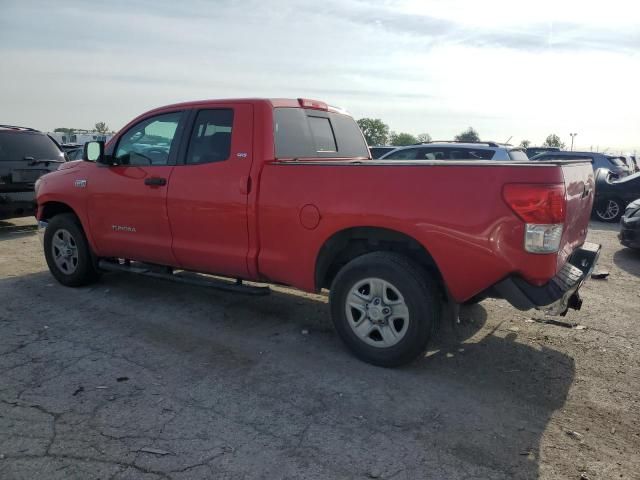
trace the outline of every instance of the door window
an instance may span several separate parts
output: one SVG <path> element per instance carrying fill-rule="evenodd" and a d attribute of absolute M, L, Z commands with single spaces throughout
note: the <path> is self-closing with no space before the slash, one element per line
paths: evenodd
<path fill-rule="evenodd" d="M 233 109 L 212 109 L 210 110 L 202 110 L 198 112 L 194 125 L 187 153 L 186 164 L 197 164 L 223 161 L 229 158 L 231 147 L 231 140 L 233 120 Z"/>
<path fill-rule="evenodd" d="M 124 165 L 149 166 L 168 165 L 172 145 L 182 116 L 182 112 L 174 112 L 149 118 L 137 124 L 131 128 L 120 138 L 116 150 L 115 158 L 118 164 Z"/>

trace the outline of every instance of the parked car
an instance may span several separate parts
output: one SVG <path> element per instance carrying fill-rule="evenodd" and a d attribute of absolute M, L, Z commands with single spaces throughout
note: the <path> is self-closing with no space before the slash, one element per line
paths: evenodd
<path fill-rule="evenodd" d="M 71 161 L 76 160 L 82 160 L 83 156 L 83 147 L 78 148 L 70 149 L 65 152 L 67 159 L 67 160 Z"/>
<path fill-rule="evenodd" d="M 538 154 L 530 159 L 533 161 L 568 160 L 576 159 L 591 160 L 594 171 L 602 168 L 609 170 L 620 177 L 630 175 L 631 171 L 623 157 L 610 155 L 594 152 L 559 151 L 561 152 L 550 152 Z"/>
<path fill-rule="evenodd" d="M 467 148 L 489 156 L 504 151 L 505 161 L 479 162 L 475 160 L 458 162 L 373 160 L 357 123 L 347 113 L 316 100 L 250 99 L 191 102 L 167 106 L 145 113 L 126 125 L 106 146 L 101 142 L 87 142 L 85 161 L 68 162 L 58 171 L 45 176 L 37 183 L 38 219 L 43 237 L 44 255 L 51 273 L 62 285 L 79 286 L 95 281 L 101 271 L 124 271 L 210 286 L 212 280 L 183 271 L 208 273 L 237 280 L 215 286 L 255 294 L 265 289 L 242 284 L 243 280 L 283 284 L 311 292 L 328 288 L 333 322 L 340 337 L 359 358 L 377 365 L 397 366 L 421 356 L 446 304 L 451 308 L 482 293 L 505 298 L 518 309 L 540 308 L 551 314 L 563 314 L 581 303 L 577 292 L 597 261 L 600 246 L 585 242 L 593 197 L 593 171 L 587 162 L 546 162 L 538 165 L 509 159 L 504 147 L 448 145 L 453 149 Z"/>
<path fill-rule="evenodd" d="M 432 142 L 400 147 L 393 151 L 382 156 L 381 159 L 388 160 L 484 160 L 507 161 L 529 161 L 523 148 L 498 144 L 494 142 L 478 142 L 474 143 L 464 142 L 447 141 L 445 142 Z"/>
<path fill-rule="evenodd" d="M 630 174 L 634 173 L 639 170 L 638 169 L 634 157 L 630 156 L 621 156 L 620 158 L 626 163 L 629 168 Z"/>
<path fill-rule="evenodd" d="M 72 150 L 82 149 L 84 144 L 76 143 L 64 143 L 60 145 L 60 147 L 64 152 L 68 152 Z"/>
<path fill-rule="evenodd" d="M 640 173 L 638 173 L 621 178 L 619 178 L 605 169 L 601 169 L 596 172 L 596 195 L 594 203 L 594 214 L 597 219 L 607 222 L 617 222 L 623 214 L 627 205 L 631 202 L 640 197 Z"/>
<path fill-rule="evenodd" d="M 619 237 L 621 244 L 627 247 L 635 249 L 640 249 L 640 198 L 627 205 L 626 209 L 621 221 L 621 229 L 619 235 Z"/>
<path fill-rule="evenodd" d="M 56 169 L 64 160 L 64 155 L 55 142 L 45 134 L 34 129 L 7 125 L 0 125 L 0 218 L 8 218 L 31 215 L 35 212 L 34 183 L 40 176 Z"/>
<path fill-rule="evenodd" d="M 384 155 L 385 154 L 394 150 L 399 147 L 393 146 L 376 146 L 372 147 L 369 147 L 369 150 L 373 159 L 377 159 Z"/>
<path fill-rule="evenodd" d="M 531 158 L 539 154 L 549 152 L 557 152 L 562 150 L 558 147 L 528 147 L 527 146 L 526 151 L 528 157 Z"/>

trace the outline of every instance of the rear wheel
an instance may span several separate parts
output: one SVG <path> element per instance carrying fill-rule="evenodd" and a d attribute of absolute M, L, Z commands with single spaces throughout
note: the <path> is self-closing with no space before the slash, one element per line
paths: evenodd
<path fill-rule="evenodd" d="M 65 213 L 53 217 L 49 222 L 44 235 L 44 251 L 47 264 L 51 273 L 61 284 L 74 287 L 88 284 L 96 280 L 99 274 L 94 265 L 87 239 L 77 218 L 74 214 Z"/>
<path fill-rule="evenodd" d="M 436 285 L 421 268 L 402 255 L 386 252 L 374 252 L 354 259 L 343 268 L 334 279 L 330 292 L 332 320 L 340 337 L 356 356 L 365 361 L 379 366 L 392 367 L 409 363 L 423 353 L 441 314 L 441 304 Z"/>
<path fill-rule="evenodd" d="M 596 206 L 595 211 L 596 218 L 604 222 L 616 222 L 620 219 L 624 212 L 624 206 L 619 200 L 615 199 L 600 201 Z"/>

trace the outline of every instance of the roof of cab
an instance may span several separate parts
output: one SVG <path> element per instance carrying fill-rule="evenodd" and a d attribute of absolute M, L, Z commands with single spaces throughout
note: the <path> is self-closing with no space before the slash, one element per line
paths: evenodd
<path fill-rule="evenodd" d="M 254 104 L 258 103 L 267 104 L 273 108 L 280 108 L 284 107 L 293 108 L 299 108 L 303 106 L 302 102 L 309 102 L 325 106 L 327 110 L 338 113 L 346 113 L 343 109 L 329 105 L 322 101 L 299 98 L 295 99 L 289 98 L 227 98 L 223 99 L 208 99 L 191 101 L 172 104 L 155 108 L 146 112 L 146 114 L 158 111 L 172 110 L 178 108 L 188 108 L 234 103 L 249 103 Z M 314 108 L 312 107 L 304 107 L 305 108 Z"/>

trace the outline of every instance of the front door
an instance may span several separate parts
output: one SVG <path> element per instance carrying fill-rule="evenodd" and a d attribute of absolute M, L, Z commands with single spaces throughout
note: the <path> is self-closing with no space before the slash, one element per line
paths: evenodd
<path fill-rule="evenodd" d="M 229 104 L 196 111 L 187 148 L 183 150 L 173 173 L 168 196 L 168 212 L 173 239 L 173 253 L 182 268 L 236 277 L 248 278 L 247 260 L 248 246 L 247 207 L 250 169 L 252 160 L 253 123 L 252 104 Z"/>
<path fill-rule="evenodd" d="M 87 183 L 89 220 L 96 245 L 100 256 L 124 258 L 166 265 L 176 265 L 171 248 L 171 234 L 166 208 L 167 192 L 170 184 L 185 114 L 181 112 L 172 112 L 147 117 L 130 128 L 118 138 L 113 151 L 114 166 L 106 166 L 97 164 Z"/>

